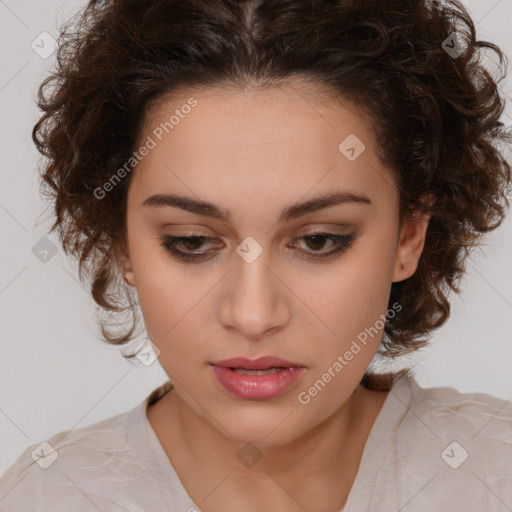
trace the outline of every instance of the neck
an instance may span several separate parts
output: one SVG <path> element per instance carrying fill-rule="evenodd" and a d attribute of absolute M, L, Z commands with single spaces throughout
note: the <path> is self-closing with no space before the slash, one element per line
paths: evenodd
<path fill-rule="evenodd" d="M 193 458 L 199 463 L 207 459 L 223 467 L 225 471 L 232 471 L 241 476 L 247 474 L 252 480 L 257 475 L 265 478 L 270 473 L 278 475 L 292 473 L 297 474 L 302 470 L 310 474 L 311 467 L 336 475 L 358 466 L 364 445 L 387 393 L 371 391 L 359 385 L 351 395 L 337 411 L 312 429 L 299 437 L 287 443 L 274 446 L 256 446 L 255 452 L 261 454 L 259 461 L 253 466 L 241 465 L 241 460 L 233 455 L 243 448 L 245 443 L 232 440 L 221 427 L 215 428 L 189 407 L 173 389 L 168 395 L 168 409 L 178 412 L 179 424 L 182 441 Z M 248 456 L 255 455 L 248 449 Z M 284 423 L 277 428 L 282 428 Z"/>
<path fill-rule="evenodd" d="M 193 489 L 196 481 L 209 482 L 204 489 L 212 488 L 229 476 L 221 486 L 228 496 L 242 488 L 247 497 L 266 502 L 269 493 L 278 492 L 284 496 L 276 496 L 276 500 L 285 499 L 285 490 L 292 496 L 302 496 L 306 493 L 316 496 L 327 496 L 331 503 L 344 504 L 357 474 L 365 443 L 388 393 L 383 391 L 371 391 L 359 385 L 340 408 L 333 414 L 298 438 L 284 444 L 250 447 L 245 443 L 231 439 L 221 427 L 215 428 L 187 405 L 176 391 L 172 390 L 148 410 L 148 416 L 160 441 L 186 488 Z M 242 461 L 244 454 L 249 457 Z M 260 456 L 259 460 L 252 464 Z"/>

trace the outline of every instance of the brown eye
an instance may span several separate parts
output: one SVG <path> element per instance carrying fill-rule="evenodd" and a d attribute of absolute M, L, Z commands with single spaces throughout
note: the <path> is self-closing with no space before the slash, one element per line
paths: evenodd
<path fill-rule="evenodd" d="M 315 251 L 320 250 L 325 246 L 325 241 L 329 240 L 333 241 L 327 237 L 327 235 L 320 234 L 316 234 L 304 236 L 303 239 L 310 242 L 307 243 L 308 247 L 309 247 Z"/>
<path fill-rule="evenodd" d="M 170 253 L 174 256 L 180 259 L 193 261 L 194 260 L 202 259 L 215 251 L 202 251 L 189 253 L 186 251 L 198 251 L 198 249 L 204 245 L 205 241 L 210 241 L 214 240 L 208 237 L 195 235 L 193 236 L 173 236 L 167 235 L 159 239 L 162 241 L 161 245 Z M 185 251 L 175 248 L 180 246 L 185 248 Z"/>
<path fill-rule="evenodd" d="M 319 232 L 314 232 L 302 236 L 297 240 L 307 240 L 306 246 L 314 250 L 301 251 L 314 258 L 320 258 L 332 256 L 346 250 L 351 247 L 355 239 L 355 235 L 343 235 L 331 233 Z M 319 252 L 325 245 L 326 241 L 330 241 L 335 248 L 329 251 L 323 252 Z"/>

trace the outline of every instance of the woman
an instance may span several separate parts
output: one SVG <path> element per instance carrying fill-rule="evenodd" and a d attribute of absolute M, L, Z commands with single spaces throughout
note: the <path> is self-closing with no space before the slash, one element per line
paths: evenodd
<path fill-rule="evenodd" d="M 90 278 L 93 298 L 106 311 L 133 313 L 132 329 L 119 334 L 101 323 L 105 341 L 120 345 L 134 339 L 139 304 L 149 342 L 127 357 L 148 360 L 151 347 L 170 380 L 131 411 L 29 447 L 0 480 L 0 505 L 9 510 L 195 511 L 372 511 L 505 510 L 512 507 L 512 413 L 505 400 L 480 393 L 463 394 L 451 388 L 420 388 L 409 369 L 377 374 L 375 362 L 390 360 L 426 345 L 429 334 L 447 321 L 450 312 L 449 291 L 457 288 L 470 247 L 503 222 L 511 169 L 494 142 L 511 140 L 499 120 L 504 104 L 495 82 L 480 61 L 480 47 L 503 53 L 492 43 L 476 41 L 474 24 L 460 2 L 350 1 L 109 0 L 92 2 L 59 40 L 59 70 L 42 85 L 38 104 L 44 113 L 32 132 L 36 146 L 49 160 L 41 174 L 54 208 L 64 250 L 79 260 L 81 275 Z"/>

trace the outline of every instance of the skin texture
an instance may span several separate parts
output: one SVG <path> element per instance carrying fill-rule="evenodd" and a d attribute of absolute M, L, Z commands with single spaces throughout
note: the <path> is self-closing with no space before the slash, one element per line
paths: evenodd
<path fill-rule="evenodd" d="M 149 337 L 160 350 L 159 362 L 176 388 L 146 411 L 149 420 L 191 498 L 205 511 L 238 510 L 338 511 L 344 505 L 358 470 L 365 442 L 388 393 L 368 390 L 358 385 L 381 341 L 383 331 L 369 340 L 353 358 L 307 405 L 298 402 L 298 393 L 308 390 L 364 330 L 375 325 L 381 314 L 386 314 L 391 284 L 413 275 L 424 244 L 428 218 L 411 219 L 398 233 L 398 192 L 389 172 L 379 160 L 370 126 L 354 107 L 317 96 L 305 84 L 295 81 L 289 86 L 261 91 L 221 90 L 190 90 L 163 103 L 146 119 L 142 142 L 192 96 L 198 103 L 135 168 L 127 199 L 127 251 L 123 257 L 125 282 L 136 288 Z M 263 355 L 272 355 L 303 364 L 307 369 L 285 394 L 267 401 L 245 400 L 229 395 L 216 380 L 208 362 L 239 356 L 253 359 Z M 277 222 L 282 209 L 296 202 L 341 189 L 369 196 L 372 205 L 352 203 L 334 206 L 282 223 Z M 170 192 L 208 201 L 232 212 L 230 222 L 209 218 L 174 207 L 142 207 L 147 196 Z M 181 262 L 160 245 L 163 234 L 181 236 L 197 234 L 214 240 L 177 247 L 190 252 L 217 250 L 214 255 L 198 263 Z M 313 252 L 330 252 L 336 244 L 327 238 L 316 242 L 301 237 L 316 230 L 356 236 L 352 246 L 330 258 L 314 258 Z M 367 148 L 352 162 L 337 147 L 349 134 L 356 134 Z M 236 253 L 237 246 L 250 235 L 264 250 L 250 265 Z M 250 441 L 262 456 L 255 466 L 245 467 L 236 452 Z"/>

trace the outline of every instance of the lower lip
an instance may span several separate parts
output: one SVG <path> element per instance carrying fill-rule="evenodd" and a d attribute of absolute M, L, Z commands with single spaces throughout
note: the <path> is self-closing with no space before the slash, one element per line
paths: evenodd
<path fill-rule="evenodd" d="M 233 395 L 239 398 L 251 400 L 267 400 L 278 396 L 284 393 L 297 379 L 303 372 L 306 369 L 302 367 L 296 367 L 283 369 L 277 373 L 261 375 L 250 375 L 239 373 L 228 368 L 212 365 L 213 372 L 217 379 L 224 388 Z"/>

